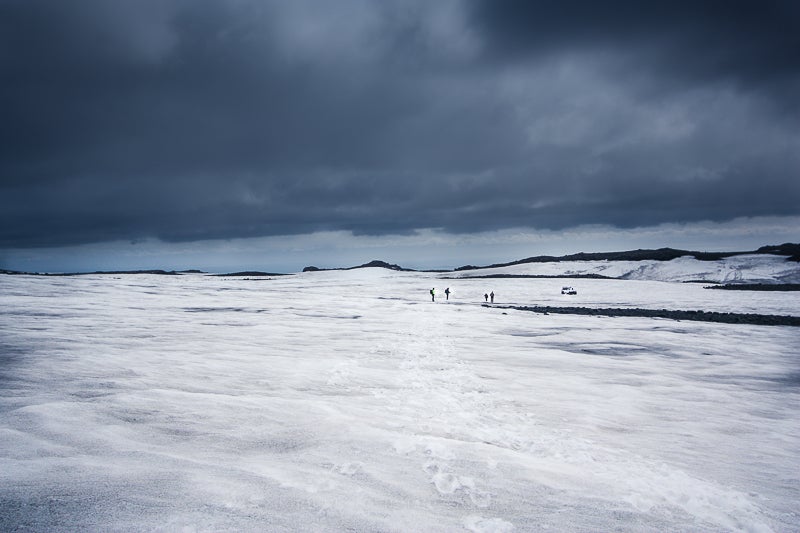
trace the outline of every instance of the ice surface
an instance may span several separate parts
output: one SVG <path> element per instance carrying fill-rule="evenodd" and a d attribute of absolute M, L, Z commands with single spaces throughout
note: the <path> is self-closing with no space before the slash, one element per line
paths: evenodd
<path fill-rule="evenodd" d="M 534 279 L 441 280 L 442 275 L 367 269 L 342 272 L 317 272 L 259 281 L 196 275 L 174 276 L 127 275 L 67 277 L 0 276 L 0 531 L 54 531 L 231 530 L 240 531 L 518 531 L 567 530 L 790 531 L 800 529 L 800 369 L 798 328 L 730 325 L 660 319 L 541 315 L 483 306 L 483 293 L 494 289 L 499 304 L 552 304 L 716 310 L 800 315 L 800 294 L 703 290 L 702 285 L 645 281 Z M 430 302 L 428 290 L 451 288 L 450 301 Z M 575 285 L 578 296 L 561 296 L 561 285 Z"/>

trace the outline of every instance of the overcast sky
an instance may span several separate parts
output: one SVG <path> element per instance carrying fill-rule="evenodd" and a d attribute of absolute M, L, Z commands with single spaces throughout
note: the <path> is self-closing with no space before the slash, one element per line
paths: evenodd
<path fill-rule="evenodd" d="M 234 268 L 238 250 L 249 249 L 248 262 L 302 267 L 303 262 L 326 263 L 334 240 L 342 261 L 362 259 L 362 251 L 404 251 L 404 264 L 454 266 L 481 242 L 507 243 L 527 234 L 519 248 L 499 248 L 486 262 L 600 247 L 682 246 L 681 231 L 710 236 L 705 246 L 723 248 L 779 243 L 797 234 L 800 211 L 800 2 L 769 0 L 646 1 L 312 0 L 0 0 L 0 267 L 60 270 L 82 258 L 113 266 L 152 266 L 191 248 L 197 268 L 220 261 Z M 114 263 L 122 244 L 149 250 L 150 262 Z M 598 229 L 613 240 L 575 239 Z M 277 256 L 301 248 L 294 264 Z M 442 243 L 438 260 L 430 236 Z M 684 228 L 661 235 L 652 228 Z"/>

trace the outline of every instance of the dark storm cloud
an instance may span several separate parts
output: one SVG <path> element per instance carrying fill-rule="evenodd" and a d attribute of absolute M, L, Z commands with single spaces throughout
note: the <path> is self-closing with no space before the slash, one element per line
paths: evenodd
<path fill-rule="evenodd" d="M 208 1 L 0 0 L 0 112 L 0 247 L 45 246 L 153 236 L 174 241 L 303 233 L 341 228 L 367 234 L 406 233 L 417 228 L 438 227 L 459 232 L 526 226 L 557 229 L 591 222 L 629 226 L 745 216 L 797 214 L 800 205 L 798 115 L 798 7 L 788 2 L 635 3 L 631 2 L 317 2 Z"/>
<path fill-rule="evenodd" d="M 800 71 L 800 4 L 790 0 L 765 0 L 649 1 L 613 0 L 602 2 L 571 0 L 555 2 L 530 2 L 522 0 L 491 1 L 483 0 L 472 3 L 471 16 L 486 37 L 495 58 L 512 58 L 531 53 L 546 54 L 564 49 L 603 48 L 615 54 L 630 55 L 640 59 L 639 68 L 667 71 L 678 78 L 693 78 L 704 81 L 719 78 L 757 85 L 796 80 Z"/>

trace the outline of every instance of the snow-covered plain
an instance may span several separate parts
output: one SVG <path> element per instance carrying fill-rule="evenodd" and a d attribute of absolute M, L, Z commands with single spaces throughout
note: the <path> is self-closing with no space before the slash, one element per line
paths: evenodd
<path fill-rule="evenodd" d="M 699 285 L 656 281 L 536 279 L 440 279 L 446 275 L 363 269 L 354 271 L 316 272 L 263 280 L 204 276 L 94 275 L 75 277 L 0 276 L 0 531 L 52 531 L 521 531 L 562 530 L 795 531 L 800 529 L 800 328 L 732 325 L 657 319 L 543 315 L 499 308 L 508 303 L 696 309 L 800 315 L 800 293 L 713 291 Z M 495 290 L 496 308 L 483 307 L 483 294 Z M 561 284 L 576 286 L 578 296 L 561 296 Z M 437 302 L 430 302 L 429 288 L 437 286 Z M 444 301 L 444 287 L 452 288 L 450 302 Z"/>

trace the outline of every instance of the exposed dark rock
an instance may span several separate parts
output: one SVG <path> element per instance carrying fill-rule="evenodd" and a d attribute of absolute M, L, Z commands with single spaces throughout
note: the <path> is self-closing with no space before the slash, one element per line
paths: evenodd
<path fill-rule="evenodd" d="M 730 284 L 707 286 L 703 288 L 710 289 L 730 290 L 753 291 L 800 291 L 800 284 L 793 284 L 789 283 L 785 284 L 762 284 Z"/>
<path fill-rule="evenodd" d="M 532 306 L 494 306 L 483 303 L 483 307 L 498 307 L 502 309 L 511 309 L 534 312 L 544 314 L 565 314 L 618 317 L 635 317 L 664 318 L 678 320 L 698 321 L 737 324 L 787 326 L 800 327 L 800 317 L 785 315 L 770 315 L 743 313 L 726 313 L 703 311 L 665 310 L 667 309 L 656 310 L 636 308 L 596 308 L 574 307 Z"/>
<path fill-rule="evenodd" d="M 587 274 L 553 275 L 536 275 L 514 274 L 489 274 L 487 275 L 481 275 L 457 277 L 444 277 L 441 279 L 456 279 L 460 280 L 473 279 L 500 279 L 509 278 L 516 279 L 520 278 L 543 279 L 618 279 L 611 277 L 605 276 L 598 274 Z"/>

